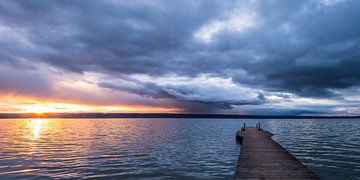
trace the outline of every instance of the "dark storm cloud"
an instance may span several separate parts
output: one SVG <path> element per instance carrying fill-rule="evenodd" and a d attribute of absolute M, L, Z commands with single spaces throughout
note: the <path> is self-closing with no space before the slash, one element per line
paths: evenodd
<path fill-rule="evenodd" d="M 280 34 L 281 32 L 270 30 L 265 31 L 268 35 L 264 35 L 263 29 L 259 32 L 255 32 L 259 37 L 263 39 L 257 48 L 251 49 L 257 51 L 262 56 L 259 64 L 249 61 L 248 68 L 248 73 L 258 75 L 259 81 L 265 84 L 269 88 L 280 90 L 286 90 L 304 96 L 320 97 L 336 95 L 332 90 L 339 89 L 343 89 L 359 85 L 359 71 L 357 70 L 359 66 L 359 41 L 360 25 L 354 21 L 349 20 L 359 15 L 355 7 L 359 7 L 359 2 L 349 1 L 347 4 L 343 4 L 333 7 L 323 7 L 319 10 L 314 7 L 307 7 L 309 12 L 295 16 L 299 12 L 297 11 L 288 18 L 283 17 L 282 22 L 291 22 L 289 33 Z M 268 29 L 277 29 L 273 25 Z M 245 44 L 252 44 L 250 41 Z"/>
<path fill-rule="evenodd" d="M 135 73 L 162 73 L 159 64 L 168 64 L 160 58 L 175 58 L 173 57 L 164 57 L 173 50 L 181 48 L 200 24 L 207 21 L 211 16 L 222 12 L 224 7 L 223 3 L 192 2 L 180 1 L 176 2 L 154 1 L 149 2 L 143 1 L 90 1 L 86 3 L 79 1 L 61 1 L 57 3 L 53 1 L 36 2 L 28 1 L 20 1 L 16 2 L 6 2 L 1 4 L 1 21 L 15 30 L 23 30 L 27 32 L 27 37 L 36 47 L 30 52 L 23 52 L 22 56 L 29 55 L 29 57 L 77 72 L 92 70 L 114 71 L 128 74 Z M 184 7 L 180 12 L 179 7 Z"/>
<path fill-rule="evenodd" d="M 328 98 L 338 98 L 344 95 L 337 91 L 360 85 L 360 51 L 359 47 L 360 25 L 355 19 L 360 16 L 360 1 L 353 0 L 345 1 L 336 0 L 302 1 L 231 1 L 85 1 L 22 1 L 1 1 L 0 6 L 0 28 L 3 32 L 0 39 L 1 52 L 0 63 L 46 63 L 52 66 L 79 73 L 88 72 L 98 72 L 119 78 L 125 78 L 134 74 L 145 74 L 155 78 L 171 74 L 189 77 L 196 77 L 202 74 L 210 74 L 217 77 L 230 78 L 241 85 L 272 92 L 290 92 L 305 97 Z M 183 101 L 203 103 L 226 109 L 235 105 L 252 104 L 263 104 L 265 97 L 261 94 L 253 101 L 235 101 L 212 98 L 187 99 L 187 94 L 197 94 L 201 89 L 187 90 L 182 86 L 173 87 L 172 92 L 180 92 L 180 94 L 171 94 L 168 87 L 146 82 L 138 82 L 136 87 L 127 86 L 101 81 L 98 86 L 156 98 L 171 98 Z M 203 42 L 193 36 L 204 27 L 212 28 L 220 24 L 224 28 L 212 34 L 210 42 Z M 242 23 L 244 27 L 237 27 L 236 20 L 243 21 L 247 14 L 253 14 L 250 24 Z"/>
<path fill-rule="evenodd" d="M 174 98 L 174 97 L 162 88 L 157 86 L 157 85 L 152 83 L 148 83 L 138 84 L 136 87 L 122 86 L 112 84 L 110 83 L 102 82 L 98 84 L 101 87 L 113 89 L 117 90 L 124 91 L 131 93 L 137 94 L 143 96 L 148 96 L 154 98 Z"/>
<path fill-rule="evenodd" d="M 214 97 L 211 97 L 212 92 L 215 87 L 198 87 L 195 85 L 160 85 L 153 83 L 147 82 L 145 83 L 132 79 L 132 82 L 138 82 L 135 84 L 129 85 L 123 82 L 117 84 L 119 85 L 104 82 L 97 84 L 101 87 L 117 90 L 123 91 L 148 97 L 156 98 L 170 98 L 179 100 L 181 105 L 184 102 L 193 102 L 197 104 L 203 104 L 206 106 L 215 107 L 223 109 L 232 109 L 234 105 L 259 105 L 265 103 L 266 99 L 262 93 L 258 93 L 256 97 L 239 97 L 235 97 L 231 98 L 225 97 L 222 98 L 218 96 Z M 200 93 L 203 91 L 207 92 L 206 96 L 204 96 L 204 93 Z M 205 108 L 209 110 L 209 107 Z M 186 106 L 189 107 L 189 105 Z"/>

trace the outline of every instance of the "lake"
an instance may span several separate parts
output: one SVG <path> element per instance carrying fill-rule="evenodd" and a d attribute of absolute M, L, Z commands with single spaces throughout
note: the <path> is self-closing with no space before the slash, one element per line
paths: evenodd
<path fill-rule="evenodd" d="M 2 119 L 0 123 L 0 179 L 42 179 L 65 178 L 76 179 L 81 178 L 150 179 L 232 179 L 240 150 L 240 145 L 236 143 L 235 134 L 245 121 L 250 126 L 260 122 L 264 130 L 268 130 L 276 135 L 272 137 L 287 149 L 319 176 L 324 179 L 360 179 L 360 119 L 235 119 Z"/>

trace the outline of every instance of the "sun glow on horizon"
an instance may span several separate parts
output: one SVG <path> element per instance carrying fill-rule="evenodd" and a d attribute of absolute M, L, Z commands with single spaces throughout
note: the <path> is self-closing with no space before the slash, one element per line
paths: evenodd
<path fill-rule="evenodd" d="M 38 104 L 32 104 L 34 105 L 25 106 L 23 107 L 25 112 L 38 114 L 39 115 L 43 114 L 47 112 L 53 112 L 54 110 L 54 109 L 46 105 Z"/>
<path fill-rule="evenodd" d="M 20 110 L 21 108 L 21 112 L 28 113 L 34 113 L 40 115 L 44 114 L 45 113 L 52 113 L 71 112 L 105 112 L 124 111 L 128 111 L 131 109 L 127 107 L 115 106 L 96 106 L 92 105 L 72 104 L 65 103 L 51 102 L 39 102 L 41 103 L 36 103 L 29 105 L 18 106 Z"/>
<path fill-rule="evenodd" d="M 1 113 L 31 113 L 35 114 L 40 117 L 47 113 L 146 113 L 150 112 L 163 113 L 167 113 L 171 112 L 173 113 L 182 112 L 179 109 L 170 107 L 158 107 L 148 106 L 126 105 L 99 105 L 83 104 L 67 102 L 60 102 L 52 100 L 43 100 L 33 99 L 25 97 L 4 97 L 3 101 L 0 105 L 2 111 Z"/>

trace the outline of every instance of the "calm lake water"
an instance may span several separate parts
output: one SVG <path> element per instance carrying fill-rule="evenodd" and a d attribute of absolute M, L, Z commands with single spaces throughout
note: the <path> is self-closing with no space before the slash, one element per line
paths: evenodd
<path fill-rule="evenodd" d="M 286 119 L 282 120 L 204 119 L 16 119 L 8 120 L 0 120 L 0 179 L 34 179 L 73 178 L 154 179 L 232 179 L 240 150 L 240 146 L 235 142 L 235 133 L 242 126 L 243 122 L 255 126 L 256 122 L 261 122 L 263 128 L 276 134 L 273 138 L 286 148 L 323 179 L 360 179 L 360 119 Z"/>

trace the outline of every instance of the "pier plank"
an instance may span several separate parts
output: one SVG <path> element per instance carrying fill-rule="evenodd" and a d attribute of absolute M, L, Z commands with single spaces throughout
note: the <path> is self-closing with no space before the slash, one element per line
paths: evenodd
<path fill-rule="evenodd" d="M 271 138 L 273 134 L 267 131 L 263 131 L 256 128 L 244 128 L 246 129 L 239 130 L 236 135 L 237 137 L 237 141 L 241 143 L 241 150 L 236 169 L 235 176 L 236 179 L 305 179 L 319 179 L 319 177 L 317 176 L 284 148 L 276 142 Z"/>

